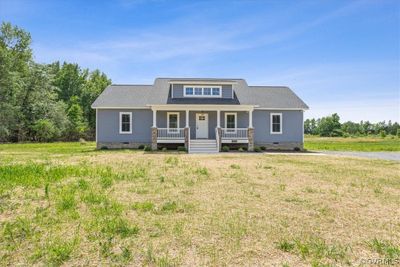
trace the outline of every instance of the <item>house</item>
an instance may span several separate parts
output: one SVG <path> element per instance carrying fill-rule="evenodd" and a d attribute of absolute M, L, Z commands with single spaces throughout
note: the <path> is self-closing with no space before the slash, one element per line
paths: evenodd
<path fill-rule="evenodd" d="M 149 145 L 153 150 L 159 147 L 173 144 L 187 147 L 189 152 L 219 152 L 222 146 L 246 146 L 250 152 L 257 146 L 264 146 L 268 149 L 290 150 L 303 148 L 303 112 L 309 108 L 290 88 L 281 86 L 249 86 L 244 79 L 184 78 L 156 78 L 153 85 L 109 85 L 95 101 L 92 106 L 96 111 L 96 138 L 97 148 L 135 148 L 141 145 Z"/>

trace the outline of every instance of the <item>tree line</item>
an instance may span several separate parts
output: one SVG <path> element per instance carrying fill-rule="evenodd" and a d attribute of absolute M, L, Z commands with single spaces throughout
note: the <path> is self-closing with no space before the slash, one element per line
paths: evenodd
<path fill-rule="evenodd" d="M 340 118 L 338 114 L 335 113 L 330 116 L 324 117 L 317 119 L 306 119 L 304 122 L 304 133 L 314 135 L 335 137 L 344 136 L 344 137 L 351 136 L 379 135 L 383 137 L 387 135 L 396 135 L 400 137 L 400 126 L 398 122 L 392 123 L 389 119 L 388 123 L 384 121 L 376 123 L 372 123 L 368 121 L 353 122 L 349 121 L 340 124 Z"/>
<path fill-rule="evenodd" d="M 31 46 L 31 37 L 29 33 L 19 27 L 3 22 L 0 29 L 0 142 L 39 141 L 74 140 L 81 138 L 92 139 L 95 133 L 95 112 L 90 106 L 97 96 L 112 82 L 107 76 L 98 70 L 91 71 L 82 68 L 77 64 L 56 62 L 49 64 L 39 64 L 34 61 Z"/>

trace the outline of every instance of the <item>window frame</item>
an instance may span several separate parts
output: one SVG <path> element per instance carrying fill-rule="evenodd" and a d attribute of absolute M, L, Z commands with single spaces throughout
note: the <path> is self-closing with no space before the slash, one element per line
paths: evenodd
<path fill-rule="evenodd" d="M 132 134 L 132 112 L 119 112 L 119 134 Z M 129 115 L 129 131 L 123 131 L 122 123 L 122 119 L 123 115 Z"/>
<path fill-rule="evenodd" d="M 270 113 L 270 134 L 282 134 L 283 132 L 283 118 L 282 113 Z M 279 116 L 280 118 L 280 130 L 279 132 L 273 131 L 273 117 L 275 116 Z"/>
<path fill-rule="evenodd" d="M 180 125 L 180 113 L 178 112 L 167 112 L 167 129 L 168 133 L 177 133 L 179 131 Z M 177 128 L 170 128 L 170 115 L 177 115 Z"/>
<path fill-rule="evenodd" d="M 197 85 L 199 86 L 193 85 L 184 85 L 183 88 L 183 93 L 184 97 L 188 97 L 207 98 L 222 98 L 222 86 L 206 85 Z M 211 90 L 210 95 L 205 95 L 204 92 L 204 88 L 210 88 Z M 193 90 L 193 94 L 186 94 L 186 88 L 192 88 Z M 213 95 L 213 88 L 218 88 L 219 90 L 219 94 L 217 95 Z M 195 88 L 201 88 L 201 93 L 200 95 L 196 95 L 195 92 Z"/>
<path fill-rule="evenodd" d="M 237 131 L 237 113 L 235 112 L 225 112 L 224 116 L 225 118 L 224 122 L 225 130 L 228 133 L 236 133 Z M 228 115 L 234 115 L 235 121 L 234 120 L 235 126 L 235 128 L 227 128 L 227 119 Z M 228 129 L 233 129 L 233 131 L 228 131 Z"/>

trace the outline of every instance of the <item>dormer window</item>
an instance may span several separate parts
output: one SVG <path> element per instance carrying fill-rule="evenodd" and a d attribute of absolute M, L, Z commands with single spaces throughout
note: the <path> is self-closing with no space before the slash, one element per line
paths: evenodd
<path fill-rule="evenodd" d="M 221 94 L 222 90 L 221 86 L 184 86 L 184 96 L 187 97 L 221 97 Z"/>

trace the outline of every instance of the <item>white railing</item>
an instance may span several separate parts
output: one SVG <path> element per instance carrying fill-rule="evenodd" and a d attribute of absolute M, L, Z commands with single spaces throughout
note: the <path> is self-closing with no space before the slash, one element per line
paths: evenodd
<path fill-rule="evenodd" d="M 190 153 L 190 142 L 191 138 L 190 137 L 190 126 L 188 129 L 188 138 L 187 136 L 188 140 L 188 143 L 187 152 Z"/>
<path fill-rule="evenodd" d="M 157 139 L 160 140 L 173 140 L 184 139 L 184 128 L 158 128 L 157 131 Z"/>
<path fill-rule="evenodd" d="M 248 139 L 248 128 L 222 128 L 221 138 L 224 139 Z"/>

